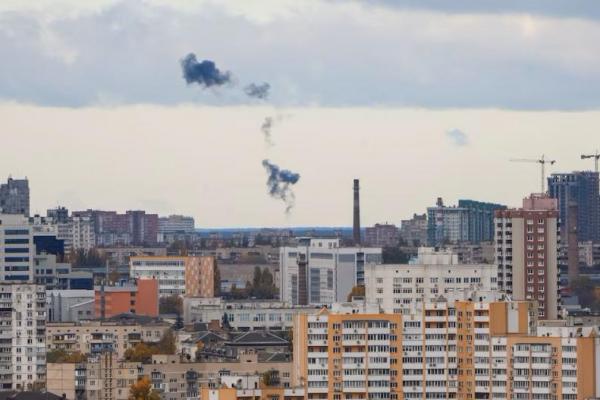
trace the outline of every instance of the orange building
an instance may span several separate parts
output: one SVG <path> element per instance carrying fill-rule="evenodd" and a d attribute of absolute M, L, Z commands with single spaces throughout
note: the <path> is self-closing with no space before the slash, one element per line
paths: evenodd
<path fill-rule="evenodd" d="M 153 317 L 157 317 L 159 313 L 158 292 L 158 280 L 154 279 L 138 279 L 135 285 L 122 286 L 96 287 L 95 292 L 95 315 L 97 318 L 104 317 L 108 318 L 123 313 L 129 313 Z"/>
<path fill-rule="evenodd" d="M 200 257 L 186 257 L 185 264 L 185 293 L 186 297 L 214 297 L 214 288 L 215 284 L 214 279 L 215 275 L 216 263 L 215 257 L 211 256 L 202 256 Z"/>

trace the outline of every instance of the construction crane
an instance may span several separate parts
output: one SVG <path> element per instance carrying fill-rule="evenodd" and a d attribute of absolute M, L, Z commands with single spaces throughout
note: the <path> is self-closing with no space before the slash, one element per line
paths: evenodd
<path fill-rule="evenodd" d="M 596 154 L 586 155 L 581 154 L 581 159 L 587 159 L 594 158 L 595 164 L 595 172 L 598 173 L 599 171 L 599 164 L 600 154 L 597 149 L 595 153 Z"/>
<path fill-rule="evenodd" d="M 554 165 L 553 164 L 557 161 L 555 160 L 547 160 L 543 154 L 540 159 L 512 159 L 509 161 L 516 162 L 523 162 L 536 163 L 540 164 L 541 168 L 541 193 L 545 193 L 545 178 L 546 180 L 545 168 L 546 164 Z"/>

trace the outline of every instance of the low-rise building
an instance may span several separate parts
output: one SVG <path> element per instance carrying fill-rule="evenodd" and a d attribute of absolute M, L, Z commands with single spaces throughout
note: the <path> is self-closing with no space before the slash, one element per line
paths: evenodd
<path fill-rule="evenodd" d="M 218 298 L 184 298 L 183 305 L 184 322 L 188 324 L 199 323 L 208 323 L 212 321 L 226 321 L 232 329 L 242 331 L 280 329 L 292 328 L 294 315 L 301 313 L 310 313 L 316 309 L 312 306 L 294 306 L 285 302 L 265 300 L 250 300 L 228 301 Z"/>
<path fill-rule="evenodd" d="M 47 314 L 48 322 L 77 322 L 83 320 L 94 319 L 94 290 L 76 290 L 47 290 L 46 294 L 47 310 Z"/>
<path fill-rule="evenodd" d="M 78 323 L 48 323 L 46 330 L 46 341 L 48 350 L 62 349 L 70 353 L 77 352 L 92 355 L 96 355 L 106 351 L 114 351 L 119 358 L 123 357 L 126 350 L 141 342 L 158 342 L 166 331 L 170 329 L 170 324 L 159 320 L 147 317 L 135 317 L 127 316 L 122 318 L 119 316 L 105 321 L 82 321 Z"/>

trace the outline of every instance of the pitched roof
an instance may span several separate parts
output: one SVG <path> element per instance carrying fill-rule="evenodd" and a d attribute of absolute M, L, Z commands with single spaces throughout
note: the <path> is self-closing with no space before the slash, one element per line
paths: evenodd
<path fill-rule="evenodd" d="M 232 341 L 228 342 L 228 345 L 237 346 L 264 345 L 271 345 L 286 346 L 290 343 L 286 340 L 269 331 L 251 331 L 235 336 Z"/>
<path fill-rule="evenodd" d="M 32 392 L 9 391 L 5 392 L 0 392 L 0 400 L 62 400 L 62 397 L 52 393 L 46 392 L 45 393 L 39 392 Z"/>

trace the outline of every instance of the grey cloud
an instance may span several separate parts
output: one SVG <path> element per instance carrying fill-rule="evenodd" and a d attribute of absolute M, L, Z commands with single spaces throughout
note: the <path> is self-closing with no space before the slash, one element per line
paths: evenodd
<path fill-rule="evenodd" d="M 469 145 L 469 139 L 466 133 L 458 129 L 454 128 L 454 129 L 449 130 L 446 132 L 446 136 L 450 139 L 453 144 L 460 147 Z"/>
<path fill-rule="evenodd" d="M 305 10 L 282 19 L 259 23 L 226 12 L 214 4 L 197 11 L 182 12 L 173 8 L 122 1 L 98 13 L 41 23 L 36 15 L 21 13 L 0 13 L 0 99 L 54 106 L 78 107 L 87 105 L 152 103 L 170 105 L 190 102 L 220 106 L 246 104 L 250 101 L 242 90 L 215 93 L 187 88 L 177 61 L 192 49 L 234 71 L 240 80 L 267 81 L 278 90 L 268 97 L 273 106 L 319 105 L 324 106 L 396 106 L 438 108 L 493 107 L 510 109 L 563 110 L 600 108 L 600 58 L 596 50 L 600 37 L 600 26 L 588 23 L 582 31 L 544 22 L 544 33 L 525 41 L 515 27 L 503 21 L 486 20 L 479 23 L 480 16 L 473 16 L 468 22 L 473 28 L 464 28 L 465 21 L 452 25 L 446 15 L 435 16 L 403 15 L 402 9 L 379 24 L 374 13 L 352 14 L 341 4 L 326 2 L 316 16 Z M 312 29 L 307 32 L 304 27 L 307 20 L 313 21 Z"/>

